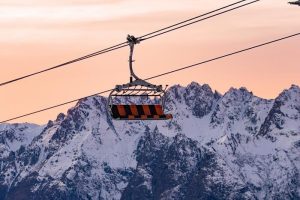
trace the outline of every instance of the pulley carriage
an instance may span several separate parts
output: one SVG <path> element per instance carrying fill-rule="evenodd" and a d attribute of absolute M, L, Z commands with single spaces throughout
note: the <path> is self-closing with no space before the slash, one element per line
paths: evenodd
<path fill-rule="evenodd" d="M 162 85 L 155 85 L 148 82 L 137 77 L 133 70 L 133 53 L 135 44 L 139 44 L 139 39 L 134 37 L 135 36 L 128 35 L 127 40 L 129 44 L 130 50 L 129 60 L 130 76 L 130 82 L 126 84 L 118 85 L 112 90 L 108 98 L 107 109 L 109 113 L 113 119 L 124 120 L 161 120 L 172 119 L 172 114 L 164 114 L 165 100 L 165 88 L 162 87 Z M 138 103 L 124 104 L 124 101 L 128 102 L 129 98 L 131 100 L 137 99 L 135 100 L 141 102 L 148 100 L 143 103 Z"/>

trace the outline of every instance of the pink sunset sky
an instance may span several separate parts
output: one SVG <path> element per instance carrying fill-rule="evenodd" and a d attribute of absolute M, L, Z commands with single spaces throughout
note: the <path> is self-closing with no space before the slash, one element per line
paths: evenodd
<path fill-rule="evenodd" d="M 138 36 L 235 2 L 231 0 L 222 1 L 217 0 L 61 0 L 0 0 L 0 61 L 0 83 L 11 79 L 53 66 L 61 63 L 125 41 L 127 34 Z M 148 77 L 212 58 L 234 51 L 292 34 L 300 32 L 300 7 L 288 5 L 286 0 L 263 0 L 254 4 L 141 43 L 136 47 L 135 56 L 135 71 L 141 77 Z M 0 121 L 50 106 L 96 93 L 114 87 L 114 85 L 128 82 L 128 48 L 123 49 L 102 55 L 59 69 L 8 85 L 0 87 Z M 289 88 L 291 84 L 300 85 L 300 36 L 284 41 L 187 70 L 153 80 L 154 84 L 179 84 L 185 86 L 192 81 L 209 84 L 214 90 L 224 93 L 231 87 L 246 87 L 256 95 L 265 98 L 274 98 L 284 89 Z M 58 113 L 67 111 L 73 104 L 21 119 L 14 122 L 31 122 L 41 124 L 46 123 L 50 119 L 55 119 Z"/>

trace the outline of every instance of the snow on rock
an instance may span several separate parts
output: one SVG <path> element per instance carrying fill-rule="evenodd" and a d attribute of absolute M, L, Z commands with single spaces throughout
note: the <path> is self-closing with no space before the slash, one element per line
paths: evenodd
<path fill-rule="evenodd" d="M 167 91 L 166 112 L 174 114 L 174 119 L 167 121 L 116 121 L 107 116 L 106 107 L 106 98 L 97 96 L 81 100 L 65 114 L 59 114 L 56 120 L 50 121 L 44 126 L 26 124 L 10 125 L 0 125 L 0 195 L 0 199 L 158 199 L 300 199 L 300 180 L 299 176 L 300 156 L 300 89 L 294 85 L 289 89 L 284 91 L 274 100 L 267 100 L 255 96 L 245 88 L 236 89 L 232 87 L 224 96 L 207 86 L 193 82 L 186 87 L 178 85 L 173 86 Z"/>
<path fill-rule="evenodd" d="M 33 139 L 35 137 L 40 134 L 42 130 L 45 127 L 32 124 L 26 123 L 24 124 L 6 124 L 0 125 L 0 158 L 2 158 L 8 156 L 7 153 L 17 151 L 21 146 L 25 147 L 29 145 Z"/>

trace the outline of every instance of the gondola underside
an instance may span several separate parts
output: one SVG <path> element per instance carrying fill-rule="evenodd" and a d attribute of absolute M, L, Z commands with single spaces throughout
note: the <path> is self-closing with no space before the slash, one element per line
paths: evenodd
<path fill-rule="evenodd" d="M 113 119 L 124 120 L 162 120 L 171 119 L 174 117 L 170 114 L 166 114 L 164 113 L 161 105 L 111 105 L 111 110 Z"/>

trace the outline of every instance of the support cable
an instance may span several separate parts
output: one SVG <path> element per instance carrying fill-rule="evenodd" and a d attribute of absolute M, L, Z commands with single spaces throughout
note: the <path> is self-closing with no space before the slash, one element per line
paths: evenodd
<path fill-rule="evenodd" d="M 172 25 L 144 35 L 140 37 L 138 37 L 141 41 L 143 40 L 147 40 L 172 31 L 179 29 L 207 19 L 226 13 L 245 6 L 259 1 L 261 0 L 256 0 L 228 10 L 222 12 L 205 18 L 203 19 L 198 19 L 200 18 L 225 9 L 241 3 L 246 1 L 248 0 L 242 0 L 217 9 L 197 16 L 183 21 Z M 90 58 L 103 54 L 128 46 L 128 42 L 124 42 L 119 44 L 118 44 L 90 54 L 74 59 L 58 65 L 41 70 L 36 72 L 19 77 L 11 80 L 0 83 L 0 87 L 19 81 L 40 74 L 59 68 L 84 60 Z M 197 19 L 199 20 L 192 22 L 190 21 Z M 185 25 L 182 25 L 188 22 L 191 22 Z M 177 27 L 175 27 L 179 25 L 181 25 L 181 26 Z"/>

